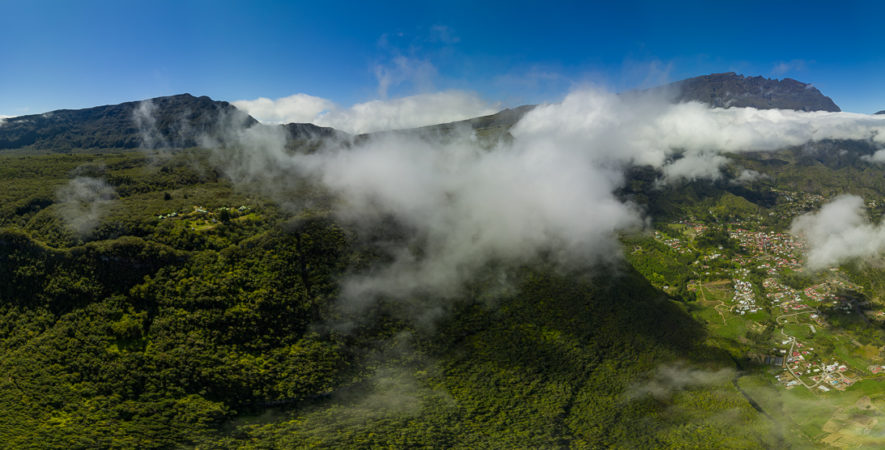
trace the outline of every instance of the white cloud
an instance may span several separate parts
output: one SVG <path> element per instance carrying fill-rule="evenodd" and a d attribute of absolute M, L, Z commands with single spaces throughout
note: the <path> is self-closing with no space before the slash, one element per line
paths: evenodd
<path fill-rule="evenodd" d="M 423 243 L 421 254 L 415 254 L 406 247 L 394 250 L 394 262 L 365 276 L 355 276 L 345 283 L 344 296 L 350 299 L 370 299 L 379 293 L 402 298 L 415 292 L 427 290 L 443 295 L 456 293 L 462 281 L 492 260 L 512 262 L 526 260 L 543 251 L 552 251 L 566 258 L 590 261 L 618 254 L 614 235 L 620 229 L 642 225 L 637 210 L 617 200 L 612 193 L 620 176 L 588 162 L 586 155 L 572 147 L 551 147 L 534 145 L 541 136 L 524 139 L 522 144 L 485 151 L 478 148 L 468 136 L 447 144 L 433 143 L 415 136 L 393 134 L 377 137 L 353 149 L 298 156 L 296 165 L 310 174 L 319 174 L 323 183 L 345 201 L 338 212 L 341 218 L 353 224 L 373 224 L 378 217 L 393 216 L 415 233 L 415 242 Z"/>
<path fill-rule="evenodd" d="M 727 162 L 727 158 L 714 152 L 692 152 L 663 166 L 663 172 L 666 180 L 677 180 L 682 179 L 689 180 L 706 179 L 715 180 L 721 177 L 720 168 Z"/>
<path fill-rule="evenodd" d="M 340 108 L 328 100 L 303 94 L 298 94 L 276 100 L 261 98 L 249 101 L 237 101 L 232 103 L 263 123 L 276 123 L 307 122 L 322 126 L 328 126 L 352 133 L 364 133 L 378 131 L 411 128 L 461 120 L 497 112 L 501 107 L 487 103 L 472 93 L 460 91 L 447 91 L 438 93 L 422 94 L 388 100 L 375 100 L 354 105 L 348 108 Z"/>
<path fill-rule="evenodd" d="M 861 158 L 873 163 L 885 163 L 885 150 L 878 150 L 872 155 L 866 155 Z"/>
<path fill-rule="evenodd" d="M 868 139 L 885 144 L 885 117 L 852 113 L 806 112 L 787 110 L 743 108 L 714 109 L 697 102 L 669 104 L 665 98 L 646 95 L 621 96 L 598 90 L 582 90 L 569 94 L 562 103 L 538 106 L 530 115 L 536 119 L 555 113 L 564 121 L 562 127 L 574 128 L 575 138 L 593 141 L 617 152 L 633 163 L 663 166 L 674 150 L 685 151 L 683 159 L 673 160 L 674 167 L 667 170 L 676 177 L 716 176 L 718 165 L 724 161 L 715 153 L 768 150 L 824 139 Z M 386 100 L 374 100 L 343 108 L 326 99 L 300 94 L 274 100 L 264 98 L 232 102 L 238 107 L 264 123 L 308 122 L 353 133 L 409 128 L 460 120 L 496 112 L 499 107 L 482 100 L 474 94 L 461 91 L 445 91 Z"/>
<path fill-rule="evenodd" d="M 754 182 L 758 180 L 768 178 L 768 176 L 755 170 L 749 169 L 743 169 L 734 180 L 735 183 L 741 184 L 745 184 Z"/>
<path fill-rule="evenodd" d="M 687 389 L 720 385 L 726 385 L 735 375 L 734 369 L 728 368 L 723 368 L 716 370 L 709 370 L 690 367 L 681 362 L 672 364 L 664 364 L 659 367 L 652 378 L 645 383 L 632 386 L 627 392 L 627 398 L 635 398 L 647 395 L 660 399 L 667 399 L 679 391 Z"/>
<path fill-rule="evenodd" d="M 791 233 L 804 237 L 808 243 L 807 266 L 812 270 L 818 270 L 837 265 L 856 258 L 867 259 L 878 257 L 885 249 L 885 224 L 873 225 L 865 214 L 863 198 L 853 195 L 845 195 L 836 198 L 822 207 L 820 211 L 806 214 L 795 219 L 791 227 Z"/>
<path fill-rule="evenodd" d="M 683 148 L 695 150 L 710 149 L 722 152 L 729 152 L 770 150 L 825 139 L 872 139 L 878 142 L 885 142 L 885 120 L 864 114 L 821 112 L 804 112 L 789 110 L 759 110 L 752 108 L 711 109 L 698 103 L 685 103 L 672 107 L 658 119 L 652 131 L 664 139 L 662 144 L 674 148 Z"/>
<path fill-rule="evenodd" d="M 539 106 L 525 116 L 512 132 L 518 138 L 522 132 L 548 127 L 547 133 L 556 137 L 556 142 L 567 141 L 575 145 L 583 145 L 596 161 L 612 163 L 648 165 L 663 169 L 668 178 L 717 178 L 720 166 L 726 161 L 721 155 L 728 152 L 767 151 L 824 139 L 859 139 L 885 142 L 885 117 L 849 113 L 805 112 L 786 110 L 759 110 L 752 108 L 712 108 L 697 102 L 670 104 L 663 99 L 642 95 L 619 96 L 601 91 L 585 90 L 570 94 L 562 103 Z"/>
<path fill-rule="evenodd" d="M 111 204 L 116 197 L 116 193 L 113 188 L 100 179 L 89 177 L 76 177 L 67 184 L 57 190 L 56 196 L 59 203 L 56 211 L 69 228 L 81 237 L 88 237 L 95 229 L 108 211 Z"/>
<path fill-rule="evenodd" d="M 254 100 L 243 100 L 231 102 L 234 106 L 246 112 L 262 123 L 276 124 L 287 123 L 303 123 L 312 122 L 323 113 L 335 109 L 335 104 L 329 100 L 300 93 L 274 100 L 262 97 Z"/>
<path fill-rule="evenodd" d="M 772 150 L 819 139 L 883 139 L 885 118 L 846 113 L 812 113 L 745 108 L 713 109 L 699 103 L 669 104 L 664 98 L 645 95 L 620 96 L 601 91 L 583 90 L 568 95 L 562 103 L 541 105 L 526 114 L 510 131 L 515 139 L 482 149 L 469 126 L 455 131 L 455 136 L 442 142 L 413 134 L 384 133 L 343 146 L 333 142 L 316 152 L 292 154 L 283 150 L 284 137 L 270 133 L 265 126 L 233 131 L 221 142 L 239 142 L 241 150 L 219 152 L 218 162 L 234 180 L 263 184 L 269 193 L 279 193 L 287 180 L 313 179 L 337 196 L 337 217 L 359 229 L 384 226 L 382 219 L 393 218 L 405 228 L 403 242 L 388 248 L 391 263 L 346 278 L 342 291 L 347 304 L 361 306 L 379 295 L 410 299 L 457 294 L 462 282 L 493 261 L 516 265 L 543 254 L 562 261 L 587 262 L 618 258 L 618 232 L 643 225 L 642 213 L 632 205 L 621 202 L 613 193 L 624 183 L 624 169 L 632 165 L 650 165 L 663 171 L 664 181 L 717 177 L 728 152 Z M 315 123 L 356 131 L 399 128 L 459 119 L 488 112 L 487 105 L 467 93 L 445 92 L 361 104 L 344 110 L 335 109 L 320 115 Z M 280 202 L 292 202 L 288 196 L 277 195 Z"/>
<path fill-rule="evenodd" d="M 137 107 L 133 111 L 133 121 L 138 129 L 141 141 L 142 148 L 149 148 L 168 147 L 165 137 L 159 131 L 156 126 L 156 107 L 151 100 L 140 101 Z"/>
<path fill-rule="evenodd" d="M 460 91 L 448 91 L 439 93 L 423 94 L 389 100 L 376 100 L 355 105 L 348 109 L 331 111 L 317 118 L 316 123 L 320 125 L 329 126 L 355 133 L 361 133 L 384 130 L 403 129 L 456 121 L 494 113 L 500 110 L 499 106 L 486 103 L 473 94 Z"/>

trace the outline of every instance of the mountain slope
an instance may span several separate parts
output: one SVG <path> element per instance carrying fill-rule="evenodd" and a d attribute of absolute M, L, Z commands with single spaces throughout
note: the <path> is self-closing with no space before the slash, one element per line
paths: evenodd
<path fill-rule="evenodd" d="M 500 272 L 494 266 L 477 271 L 459 296 L 441 303 L 432 323 L 414 323 L 411 311 L 430 297 L 372 303 L 355 328 L 340 327 L 348 309 L 336 309 L 341 277 L 382 261 L 391 243 L 408 239 L 391 220 L 367 229 L 335 220 L 323 192 L 293 188 L 279 196 L 313 205 L 294 214 L 262 195 L 234 186 L 216 171 L 206 150 L 187 149 L 155 162 L 140 152 L 39 155 L 0 154 L 0 180 L 14 180 L 13 189 L 0 189 L 0 231 L 0 374 L 0 440 L 11 447 L 202 447 L 207 448 L 376 447 L 785 448 L 796 438 L 796 449 L 809 447 L 787 418 L 797 410 L 770 404 L 759 407 L 738 389 L 738 380 L 768 380 L 770 368 L 752 364 L 751 355 L 778 342 L 775 327 L 744 328 L 728 307 L 716 309 L 710 296 L 718 285 L 730 301 L 732 285 L 692 275 L 690 261 L 701 261 L 721 271 L 732 259 L 703 259 L 730 242 L 725 228 L 745 226 L 738 219 L 783 230 L 792 216 L 777 214 L 795 206 L 784 194 L 854 192 L 879 197 L 885 189 L 882 167 L 864 159 L 876 150 L 873 143 L 824 141 L 770 153 L 734 155 L 725 180 L 659 187 L 653 168 L 639 167 L 619 194 L 648 211 L 662 234 L 696 229 L 678 222 L 692 215 L 719 232 L 698 236 L 698 254 L 686 254 L 649 235 L 623 237 L 625 261 L 608 269 L 554 268 L 541 257 Z M 53 192 L 84 173 L 105 179 L 119 197 L 90 237 L 74 237 L 63 221 L 64 202 Z M 466 121 L 462 125 L 503 135 L 528 107 Z M 311 125 L 288 124 L 290 136 L 312 141 L 338 133 Z M 740 185 L 731 182 L 743 167 L 761 174 L 755 181 Z M 459 127 L 457 123 L 427 128 L 442 131 Z M 777 318 L 763 311 L 760 326 Z M 822 425 L 808 431 L 814 441 Z"/>
<path fill-rule="evenodd" d="M 223 142 L 225 128 L 229 126 L 254 126 L 259 122 L 227 102 L 213 100 L 207 96 L 195 97 L 189 94 L 171 96 L 77 110 L 59 110 L 36 115 L 20 116 L 7 119 L 0 126 L 0 149 L 27 148 L 49 150 L 60 150 L 96 148 L 187 148 L 201 145 L 204 137 Z M 345 136 L 344 132 L 307 123 L 292 123 L 280 126 L 285 129 L 290 147 L 300 147 L 322 139 Z"/>
<path fill-rule="evenodd" d="M 0 149 L 28 148 L 61 151 L 79 148 L 129 148 L 148 147 L 183 148 L 199 146 L 205 136 L 223 142 L 224 129 L 231 125 L 253 126 L 259 122 L 227 102 L 183 94 L 172 96 L 78 110 L 59 110 L 42 114 L 7 118 L 0 126 Z M 721 73 L 701 76 L 680 81 L 644 92 L 663 92 L 675 102 L 698 101 L 717 107 L 743 107 L 792 109 L 804 111 L 841 111 L 837 105 L 813 86 L 792 79 L 774 80 L 761 77 L 747 77 L 733 73 Z M 407 131 L 440 137 L 452 135 L 453 130 L 470 127 L 484 143 L 493 143 L 508 136 L 507 131 L 535 106 L 526 105 L 489 115 L 450 123 L 427 126 Z M 280 126 L 286 129 L 289 148 L 312 148 L 323 139 L 348 137 L 348 133 L 307 123 L 292 123 Z"/>
<path fill-rule="evenodd" d="M 700 76 L 679 81 L 661 88 L 674 90 L 676 95 L 675 100 L 680 102 L 697 101 L 716 107 L 752 107 L 760 109 L 791 109 L 803 111 L 826 111 L 837 112 L 842 110 L 829 98 L 825 96 L 816 88 L 811 85 L 788 78 L 781 80 L 764 78 L 760 76 L 748 77 L 730 72 Z"/>
<path fill-rule="evenodd" d="M 334 395 L 322 404 L 299 411 L 290 420 L 270 422 L 260 427 L 242 427 L 234 434 L 239 439 L 274 448 L 291 448 L 308 441 L 321 447 L 349 447 L 356 443 L 368 447 L 540 448 L 754 447 L 778 445 L 770 422 L 755 414 L 726 377 L 717 383 L 654 398 L 642 395 L 642 386 L 660 361 L 698 359 L 715 367 L 717 353 L 700 345 L 703 332 L 682 310 L 628 266 L 621 272 L 589 279 L 578 274 L 556 275 L 543 270 L 527 271 L 520 277 L 518 294 L 491 305 L 466 301 L 432 334 L 410 345 L 424 347 L 379 369 L 383 376 L 366 382 L 369 400 L 356 401 L 349 395 Z M 655 410 L 662 420 L 650 422 L 646 415 Z M 741 413 L 739 420 L 723 419 L 722 414 Z M 235 440 L 222 440 L 216 446 L 233 447 Z M 704 419 L 691 419 L 687 414 L 703 411 Z"/>
<path fill-rule="evenodd" d="M 643 91 L 632 91 L 622 94 L 627 96 L 645 93 L 663 93 L 665 97 L 675 102 L 697 101 L 715 107 L 752 107 L 760 109 L 790 109 L 802 111 L 826 111 L 837 112 L 841 110 L 833 101 L 811 85 L 788 78 L 783 80 L 767 79 L 760 76 L 754 77 L 746 77 L 732 72 L 707 75 L 691 78 Z M 439 136 L 446 136 L 463 127 L 472 128 L 480 138 L 488 142 L 494 142 L 500 138 L 508 136 L 507 131 L 537 105 L 526 105 L 511 109 L 506 109 L 495 114 L 454 122 L 423 127 L 413 130 L 419 132 Z"/>
<path fill-rule="evenodd" d="M 200 135 L 215 130 L 222 116 L 235 116 L 246 125 L 258 122 L 241 112 L 227 102 L 214 101 L 208 97 L 194 97 L 190 93 L 141 101 L 76 110 L 59 110 L 37 115 L 21 116 L 7 119 L 0 129 L 0 149 L 6 149 L 27 147 L 39 149 L 106 148 L 135 148 L 143 145 L 147 140 L 149 144 L 181 147 L 197 146 Z"/>

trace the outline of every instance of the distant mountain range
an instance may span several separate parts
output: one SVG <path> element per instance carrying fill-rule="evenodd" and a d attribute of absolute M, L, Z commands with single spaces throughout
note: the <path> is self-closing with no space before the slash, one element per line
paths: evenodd
<path fill-rule="evenodd" d="M 118 148 L 159 147 L 182 148 L 198 146 L 204 136 L 223 137 L 222 128 L 234 124 L 250 126 L 259 122 L 227 102 L 183 94 L 143 101 L 74 110 L 59 110 L 41 114 L 8 118 L 0 126 L 0 150 L 23 148 L 62 150 L 81 148 Z M 803 111 L 841 111 L 835 103 L 811 85 L 788 78 L 781 80 L 742 76 L 734 73 L 719 73 L 692 78 L 651 89 L 663 92 L 677 102 L 698 101 L 716 107 L 753 107 L 763 109 L 791 109 Z M 533 107 L 524 106 L 491 115 L 448 124 L 436 125 L 420 128 L 425 131 L 448 132 L 461 123 L 493 137 L 499 137 Z M 335 129 L 302 123 L 283 124 L 292 145 L 321 138 L 347 135 Z"/>

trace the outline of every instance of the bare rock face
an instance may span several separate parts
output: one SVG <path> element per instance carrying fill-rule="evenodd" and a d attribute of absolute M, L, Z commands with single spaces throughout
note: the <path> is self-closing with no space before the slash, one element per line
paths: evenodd
<path fill-rule="evenodd" d="M 736 107 L 753 107 L 759 109 L 789 109 L 803 111 L 824 111 L 837 112 L 841 110 L 829 97 L 825 96 L 814 86 L 789 78 L 781 80 L 764 78 L 760 76 L 748 77 L 731 72 L 700 76 L 679 81 L 664 87 L 664 89 L 673 89 L 677 102 L 697 101 L 721 108 Z"/>

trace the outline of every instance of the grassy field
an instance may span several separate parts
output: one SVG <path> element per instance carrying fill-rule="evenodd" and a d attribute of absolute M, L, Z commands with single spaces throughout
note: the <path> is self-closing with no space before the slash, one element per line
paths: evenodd
<path fill-rule="evenodd" d="M 771 384 L 768 376 L 762 374 L 742 377 L 740 381 L 741 388 L 750 393 L 760 406 L 771 414 L 793 433 L 800 433 L 813 442 L 843 447 L 863 446 L 867 448 L 880 447 L 885 444 L 885 415 L 882 410 L 885 406 L 885 380 L 867 380 L 857 383 L 846 392 L 832 391 L 825 394 L 798 388 L 787 391 Z"/>

